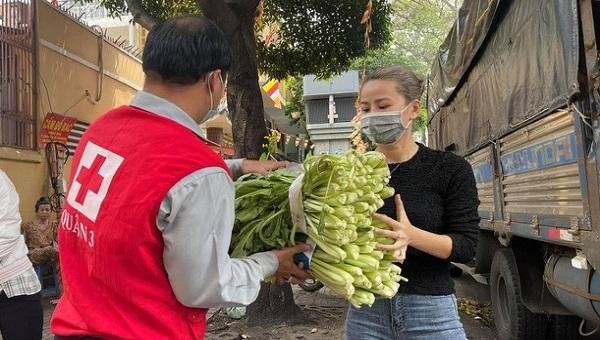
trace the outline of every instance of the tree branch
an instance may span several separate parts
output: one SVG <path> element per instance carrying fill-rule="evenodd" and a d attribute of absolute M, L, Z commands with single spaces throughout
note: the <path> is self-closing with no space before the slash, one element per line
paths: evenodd
<path fill-rule="evenodd" d="M 149 30 L 156 24 L 159 22 L 158 19 L 149 15 L 144 8 L 140 0 L 125 0 L 128 8 L 133 17 L 133 20 L 145 28 Z"/>
<path fill-rule="evenodd" d="M 450 1 L 444 0 L 441 1 L 444 3 L 454 11 L 456 11 L 459 9 L 454 5 L 456 4 L 452 4 Z"/>
<path fill-rule="evenodd" d="M 256 8 L 258 5 L 260 1 L 258 0 L 224 0 L 224 1 L 227 5 L 231 5 L 240 6 L 246 8 Z"/>
<path fill-rule="evenodd" d="M 224 0 L 223 2 L 230 8 L 238 15 L 247 16 L 254 16 L 260 0 Z"/>

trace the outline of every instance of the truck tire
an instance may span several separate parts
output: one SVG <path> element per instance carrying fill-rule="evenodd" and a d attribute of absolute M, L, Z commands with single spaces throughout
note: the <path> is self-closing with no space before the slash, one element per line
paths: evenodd
<path fill-rule="evenodd" d="M 552 315 L 549 320 L 548 325 L 547 339 L 552 340 L 573 340 L 586 339 L 579 334 L 579 327 L 581 320 L 581 318 L 575 316 L 563 315 Z"/>
<path fill-rule="evenodd" d="M 548 322 L 545 314 L 536 314 L 529 311 L 522 301 L 521 296 L 521 288 L 519 275 L 515 258 L 512 250 L 507 248 L 496 250 L 492 263 L 490 275 L 490 284 L 492 308 L 495 324 L 497 340 L 514 340 L 545 339 L 546 330 Z"/>

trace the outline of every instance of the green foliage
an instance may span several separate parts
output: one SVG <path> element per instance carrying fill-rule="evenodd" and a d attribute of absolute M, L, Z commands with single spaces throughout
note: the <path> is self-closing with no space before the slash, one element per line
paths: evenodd
<path fill-rule="evenodd" d="M 279 23 L 281 44 L 272 44 L 267 49 L 257 37 L 257 49 L 259 68 L 265 73 L 276 79 L 284 79 L 290 76 L 298 76 L 306 74 L 316 74 L 321 77 L 327 77 L 348 69 L 355 58 L 365 54 L 364 43 L 365 25 L 360 23 L 368 0 L 323 1 L 319 0 L 265 0 L 264 5 L 264 23 Z M 160 20 L 177 15 L 187 13 L 198 14 L 202 12 L 195 0 L 172 1 L 156 0 L 141 0 L 142 4 L 147 14 Z M 373 31 L 370 35 L 372 47 L 383 46 L 391 38 L 390 23 L 391 6 L 388 0 L 373 0 L 373 7 L 371 17 Z M 125 0 L 102 0 L 101 5 L 117 16 L 127 11 Z M 94 0 L 75 0 L 81 3 L 91 2 Z"/>
<path fill-rule="evenodd" d="M 312 74 L 325 78 L 348 69 L 354 59 L 365 53 L 364 41 L 365 25 L 360 24 L 367 0 L 324 1 L 320 0 L 266 0 L 264 4 L 264 23 L 280 23 L 279 37 L 282 41 L 266 47 L 259 40 L 257 49 L 260 69 L 274 78 L 283 79 L 289 76 Z M 390 27 L 389 18 L 391 7 L 387 0 L 374 0 L 371 18 L 373 31 L 370 36 L 372 47 L 381 46 L 388 42 L 390 37 Z"/>
<path fill-rule="evenodd" d="M 419 76 L 424 80 L 428 73 L 439 46 L 443 43 L 455 19 L 457 8 L 452 0 L 394 0 L 392 4 L 392 39 L 390 43 L 382 48 L 370 50 L 365 56 L 358 59 L 354 62 L 353 67 L 358 69 L 362 67 L 365 60 L 368 72 L 379 68 L 397 65 L 404 65 L 412 69 Z M 456 1 L 456 5 L 461 5 L 462 1 Z"/>
<path fill-rule="evenodd" d="M 269 160 L 277 154 L 277 145 L 281 138 L 281 134 L 274 130 L 272 130 L 268 135 L 264 137 L 266 143 L 262 145 L 264 151 L 261 155 L 259 159 L 262 160 Z"/>
<path fill-rule="evenodd" d="M 414 122 L 414 130 L 416 131 L 420 131 L 426 128 L 427 126 L 427 116 L 428 118 L 426 107 L 422 107 L 417 118 Z"/>
<path fill-rule="evenodd" d="M 352 68 L 355 69 L 362 70 L 364 64 L 366 67 L 366 72 L 369 73 L 381 68 L 397 65 L 409 65 L 409 62 L 405 55 L 398 50 L 387 46 L 386 47 L 367 51 L 366 55 L 356 59 L 353 63 Z"/>
<path fill-rule="evenodd" d="M 454 5 L 459 5 L 463 1 L 433 0 L 395 0 L 393 5 L 394 11 L 393 24 L 394 32 L 392 48 L 398 51 L 403 51 L 408 65 L 413 66 L 416 73 L 423 77 L 428 73 L 436 53 L 439 47 L 443 42 L 447 35 L 455 19 L 458 8 Z"/>
<path fill-rule="evenodd" d="M 160 20 L 164 20 L 170 17 L 182 14 L 200 14 L 201 12 L 195 0 L 172 1 L 156 0 L 142 0 L 141 2 L 148 15 L 149 15 Z M 127 6 L 124 0 L 101 0 L 100 5 L 108 10 L 113 17 L 117 17 L 127 12 Z M 94 2 L 94 0 L 75 0 L 79 3 L 89 3 Z"/>
<path fill-rule="evenodd" d="M 365 64 L 367 73 L 385 67 L 399 65 L 406 66 L 415 72 L 421 79 L 425 81 L 431 65 L 439 47 L 446 37 L 455 19 L 458 7 L 463 1 L 443 0 L 394 0 L 392 4 L 392 42 L 382 48 L 369 50 L 365 56 L 356 59 L 352 65 L 353 69 L 361 69 Z M 414 130 L 419 131 L 427 127 L 427 112 L 423 106 L 419 116 L 415 122 Z M 421 103 L 425 103 L 424 97 Z"/>
<path fill-rule="evenodd" d="M 125 1 L 121 0 L 101 0 L 100 2 L 100 6 L 105 7 L 109 12 L 112 16 L 116 17 L 127 12 L 127 9 Z M 90 3 L 94 1 L 92 0 L 77 0 L 74 2 L 79 3 Z"/>

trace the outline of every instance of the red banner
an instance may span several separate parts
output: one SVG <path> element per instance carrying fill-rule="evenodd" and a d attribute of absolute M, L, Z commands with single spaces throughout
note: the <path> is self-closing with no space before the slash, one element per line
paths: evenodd
<path fill-rule="evenodd" d="M 74 118 L 64 116 L 59 114 L 51 113 L 47 113 L 45 118 L 42 124 L 40 132 L 40 147 L 44 147 L 47 143 L 52 142 L 58 142 L 66 144 L 70 133 L 73 127 L 77 120 Z"/>

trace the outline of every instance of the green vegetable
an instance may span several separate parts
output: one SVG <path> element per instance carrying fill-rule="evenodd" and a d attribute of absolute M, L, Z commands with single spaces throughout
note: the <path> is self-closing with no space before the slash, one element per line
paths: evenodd
<path fill-rule="evenodd" d="M 374 304 L 375 300 L 375 295 L 372 293 L 366 290 L 362 289 L 356 289 L 354 293 L 350 299 L 350 301 L 355 307 L 360 308 L 361 305 L 365 304 L 369 306 L 370 307 Z"/>
<path fill-rule="evenodd" d="M 360 248 L 358 245 L 354 244 L 347 244 L 342 247 L 342 248 L 346 253 L 348 258 L 355 260 L 358 260 L 360 253 Z"/>
<path fill-rule="evenodd" d="M 400 268 L 392 263 L 394 259 L 391 254 L 376 249 L 377 244 L 393 244 L 394 240 L 374 234 L 373 228 L 390 229 L 387 225 L 372 217 L 373 213 L 384 204 L 384 199 L 393 196 L 394 190 L 387 185 L 390 173 L 384 156 L 378 152 L 359 153 L 350 151 L 342 155 L 309 156 L 303 164 L 304 172 L 301 189 L 306 235 L 317 244 L 310 265 L 314 277 L 336 293 L 346 298 L 355 306 L 373 305 L 376 295 L 391 298 L 397 291 L 402 280 Z M 289 188 L 298 175 L 285 170 L 278 170 L 269 176 L 246 175 L 236 181 L 235 218 L 236 223 L 232 239 L 231 254 L 236 257 L 244 256 L 254 253 L 288 246 L 305 239 L 295 234 L 299 226 L 293 225 L 289 205 Z"/>
<path fill-rule="evenodd" d="M 333 264 L 341 263 L 343 261 L 338 258 L 339 257 L 332 256 L 326 253 L 322 250 L 321 249 L 317 249 L 313 254 L 313 258 L 319 259 L 328 263 Z"/>

